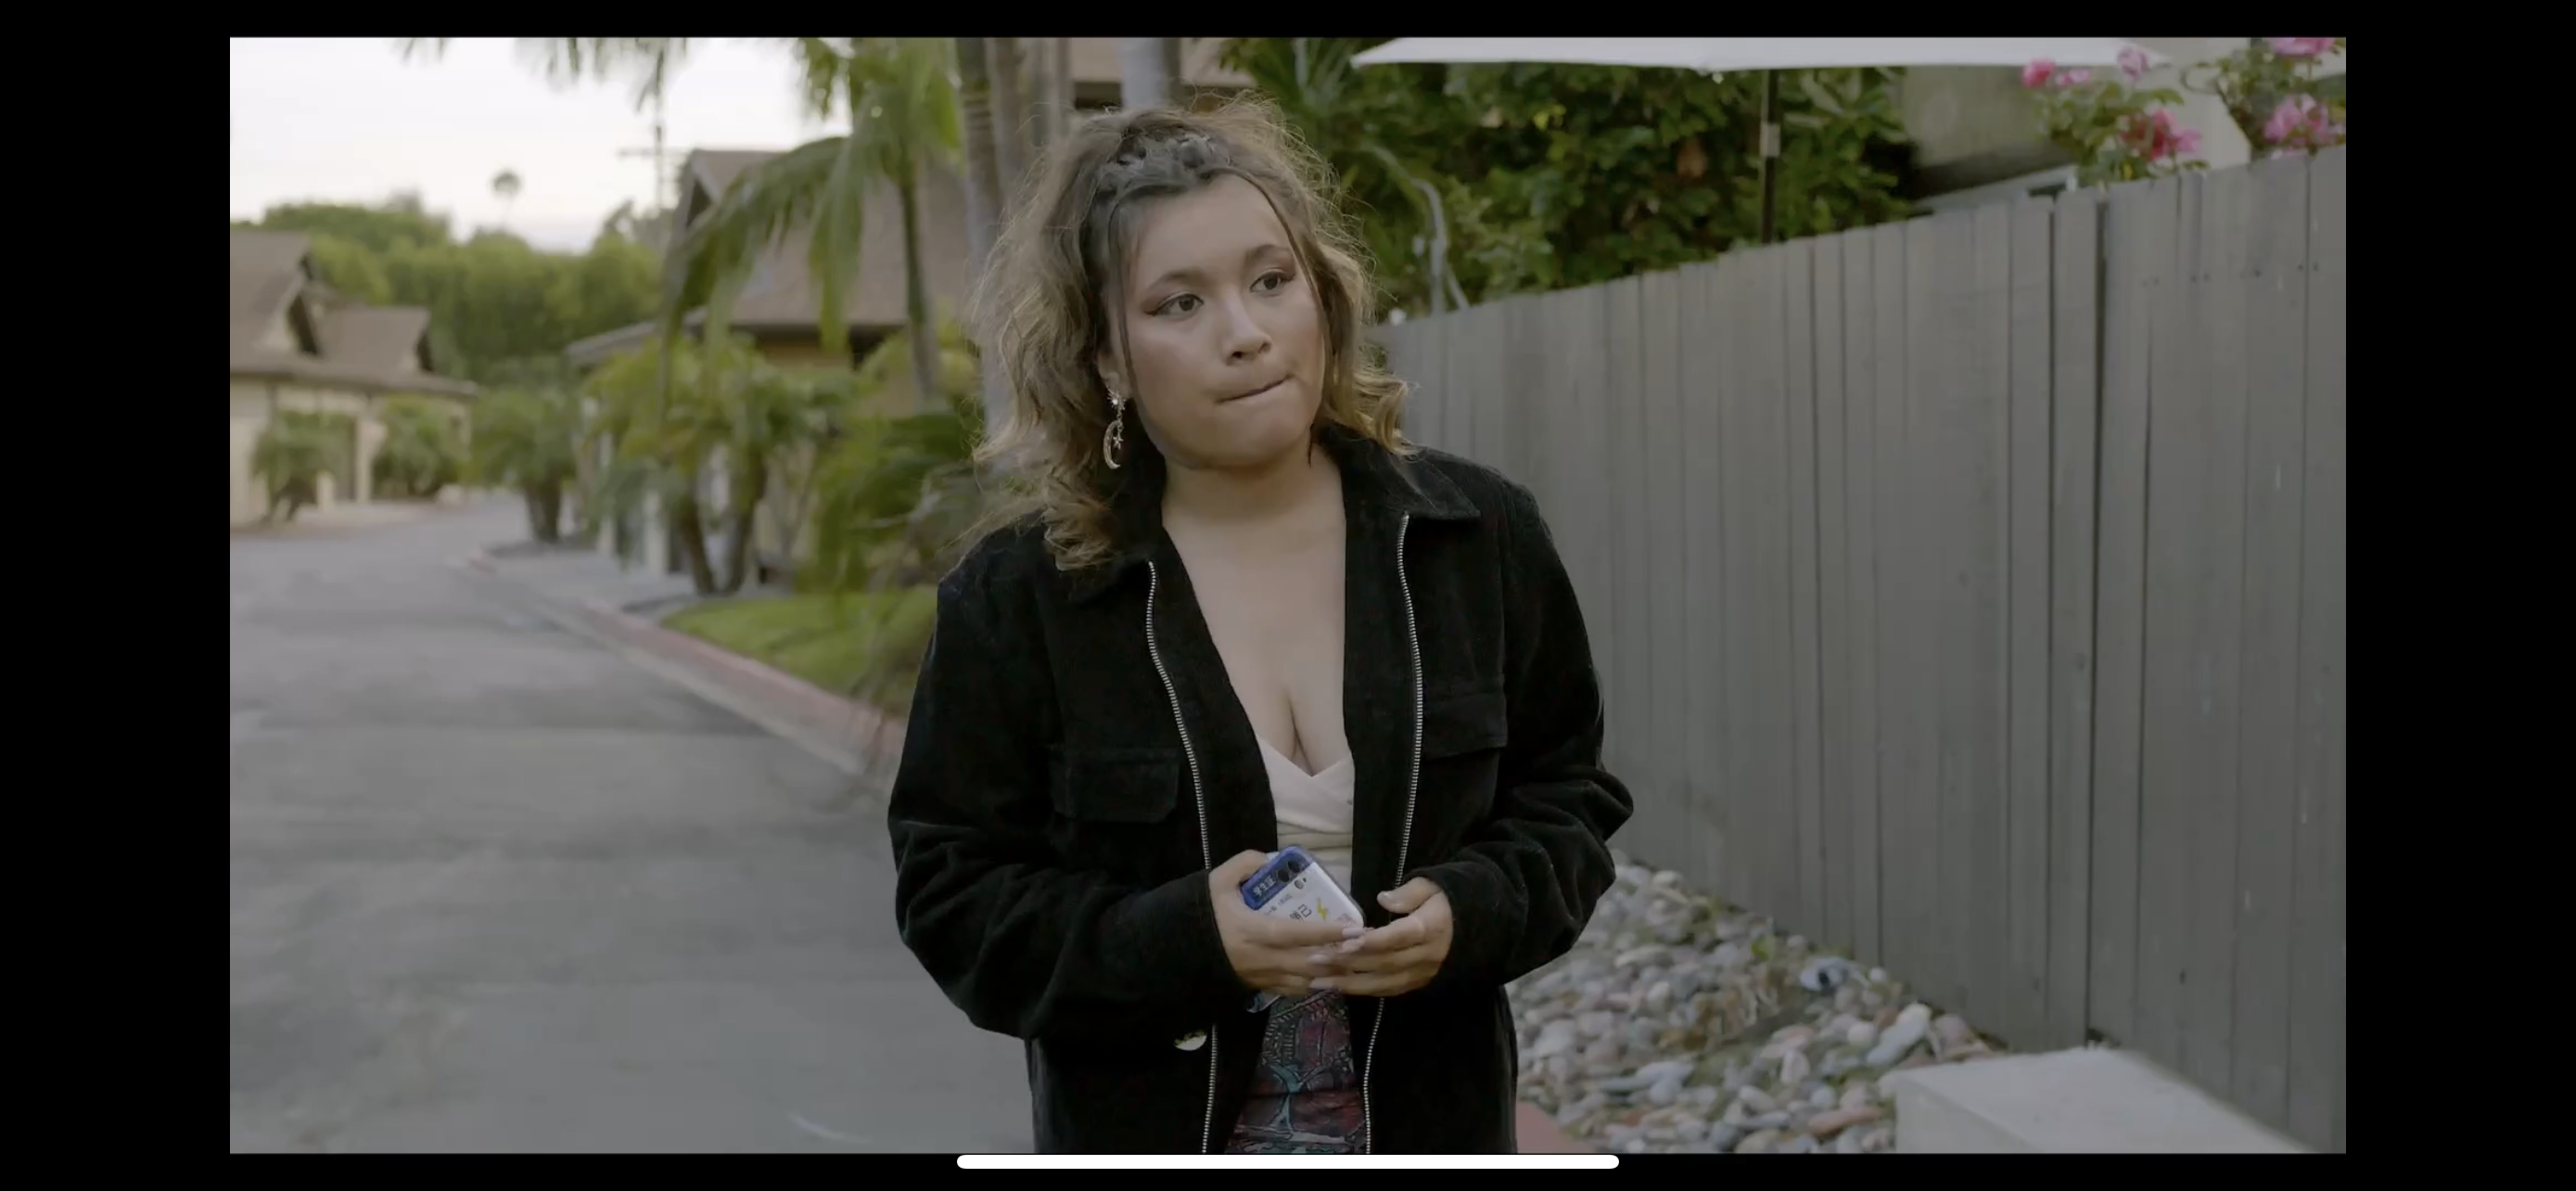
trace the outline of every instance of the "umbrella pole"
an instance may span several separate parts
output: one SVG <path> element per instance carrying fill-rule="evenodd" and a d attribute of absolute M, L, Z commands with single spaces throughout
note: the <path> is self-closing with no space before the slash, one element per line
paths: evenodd
<path fill-rule="evenodd" d="M 1766 70 L 1764 76 L 1760 116 L 1760 155 L 1761 195 L 1759 243 L 1768 244 L 1774 241 L 1778 161 L 1780 146 L 1780 127 L 1777 121 L 1779 71 Z"/>

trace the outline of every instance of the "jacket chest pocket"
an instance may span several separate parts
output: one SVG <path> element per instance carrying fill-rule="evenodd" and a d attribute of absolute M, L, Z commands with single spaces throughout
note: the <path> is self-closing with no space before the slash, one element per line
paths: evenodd
<path fill-rule="evenodd" d="M 1509 742 L 1507 703 L 1501 690 L 1489 688 L 1446 693 L 1425 698 L 1422 729 L 1422 778 L 1427 805 L 1454 809 L 1443 815 L 1442 834 L 1478 823 L 1489 813 L 1500 777 L 1503 751 Z"/>
<path fill-rule="evenodd" d="M 1176 748 L 1059 746 L 1051 755 L 1049 797 L 1054 816 L 1051 834 L 1062 861 L 1071 868 L 1102 870 L 1140 881 L 1160 881 L 1197 866 L 1195 814 L 1184 805 L 1187 772 L 1184 755 Z"/>

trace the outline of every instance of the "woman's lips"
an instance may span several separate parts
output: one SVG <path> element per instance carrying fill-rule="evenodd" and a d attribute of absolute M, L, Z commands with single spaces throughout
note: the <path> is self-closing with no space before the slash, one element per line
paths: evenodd
<path fill-rule="evenodd" d="M 1243 393 L 1227 398 L 1222 403 L 1230 403 L 1256 397 L 1269 392 L 1284 384 L 1288 377 L 1284 376 L 1258 389 Z"/>

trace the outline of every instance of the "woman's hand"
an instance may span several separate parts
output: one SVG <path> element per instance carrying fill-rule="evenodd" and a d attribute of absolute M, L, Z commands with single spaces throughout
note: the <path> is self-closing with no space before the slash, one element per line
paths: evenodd
<path fill-rule="evenodd" d="M 1304 997 L 1315 985 L 1315 978 L 1339 971 L 1340 947 L 1348 938 L 1342 925 L 1294 922 L 1262 915 L 1243 904 L 1241 887 L 1269 858 L 1260 851 L 1242 851 L 1210 873 L 1210 889 L 1218 928 L 1227 958 L 1238 978 L 1251 988 L 1290 997 Z"/>
<path fill-rule="evenodd" d="M 1382 905 L 1402 918 L 1344 943 L 1335 955 L 1346 974 L 1331 974 L 1311 982 L 1314 987 L 1336 989 L 1352 995 L 1390 997 L 1413 991 L 1429 984 L 1447 958 L 1451 942 L 1453 921 L 1448 897 L 1433 881 L 1418 877 L 1395 890 L 1378 895 Z"/>

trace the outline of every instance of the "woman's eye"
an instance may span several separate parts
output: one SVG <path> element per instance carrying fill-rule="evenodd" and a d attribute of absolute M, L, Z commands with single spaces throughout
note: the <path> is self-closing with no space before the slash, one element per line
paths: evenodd
<path fill-rule="evenodd" d="M 1264 276 L 1256 281 L 1254 289 L 1265 293 L 1276 292 L 1284 287 L 1288 279 L 1284 273 L 1273 272 Z"/>
<path fill-rule="evenodd" d="M 1187 314 L 1196 308 L 1200 300 L 1194 295 L 1185 294 L 1175 296 L 1156 308 L 1155 314 L 1160 315 L 1172 314 L 1176 315 Z"/>

